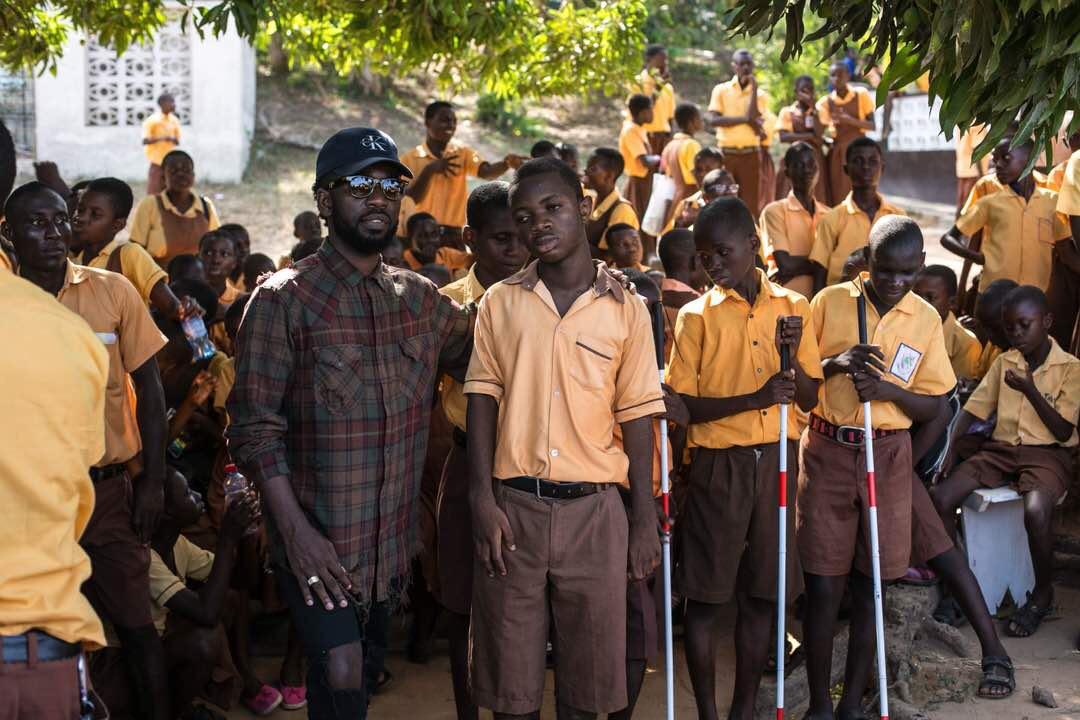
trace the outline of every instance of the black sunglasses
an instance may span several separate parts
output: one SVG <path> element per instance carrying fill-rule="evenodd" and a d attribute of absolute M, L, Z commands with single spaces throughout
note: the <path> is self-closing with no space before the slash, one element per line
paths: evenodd
<path fill-rule="evenodd" d="M 356 199 L 363 199 L 369 197 L 378 185 L 386 199 L 393 201 L 400 199 L 408 186 L 408 182 L 395 178 L 379 179 L 363 175 L 353 175 L 339 178 L 328 185 L 328 189 L 331 190 L 342 185 L 348 185 L 349 194 Z"/>

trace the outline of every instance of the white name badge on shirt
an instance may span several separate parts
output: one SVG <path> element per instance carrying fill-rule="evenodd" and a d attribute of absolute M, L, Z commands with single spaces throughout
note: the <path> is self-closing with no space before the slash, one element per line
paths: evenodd
<path fill-rule="evenodd" d="M 906 383 L 910 382 L 922 356 L 921 353 L 905 343 L 901 343 L 898 348 L 891 366 L 888 372 L 901 379 Z"/>
<path fill-rule="evenodd" d="M 115 345 L 118 341 L 118 336 L 116 333 L 108 332 L 97 332 L 95 334 L 102 343 L 106 345 Z"/>

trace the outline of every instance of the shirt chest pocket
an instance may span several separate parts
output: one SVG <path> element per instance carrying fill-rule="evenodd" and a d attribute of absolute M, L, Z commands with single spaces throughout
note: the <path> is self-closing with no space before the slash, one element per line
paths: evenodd
<path fill-rule="evenodd" d="M 614 386 L 616 348 L 608 341 L 578 333 L 571 352 L 567 357 L 569 375 L 583 388 L 593 390 L 602 390 Z"/>
<path fill-rule="evenodd" d="M 371 348 L 357 344 L 323 346 L 315 349 L 314 387 L 317 401 L 333 414 L 340 415 L 348 413 L 363 399 L 374 400 L 376 391 L 375 358 Z"/>
<path fill-rule="evenodd" d="M 387 398 L 387 402 L 403 400 L 410 405 L 426 397 L 431 387 L 437 360 L 435 356 L 435 341 L 432 333 L 422 333 L 384 346 L 380 352 L 380 362 L 383 366 L 383 370 L 392 387 L 393 396 Z"/>
<path fill-rule="evenodd" d="M 1044 245 L 1048 245 L 1052 246 L 1055 242 L 1054 233 L 1054 224 L 1052 220 L 1048 218 L 1036 218 L 1036 231 L 1039 242 Z"/>

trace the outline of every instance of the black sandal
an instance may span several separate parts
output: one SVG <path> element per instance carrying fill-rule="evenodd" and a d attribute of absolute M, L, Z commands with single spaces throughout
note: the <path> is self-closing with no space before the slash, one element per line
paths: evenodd
<path fill-rule="evenodd" d="M 1052 601 L 1045 607 L 1039 608 L 1032 601 L 1030 592 L 1026 601 L 1009 619 L 1006 628 L 1011 636 L 1023 638 L 1032 636 L 1038 629 L 1045 618 L 1054 610 Z"/>
<path fill-rule="evenodd" d="M 1015 677 L 1014 668 L 1010 658 L 1006 656 L 987 656 L 982 659 L 982 678 L 977 693 L 978 697 L 986 699 L 1003 699 L 1012 695 L 1015 689 Z M 1004 688 L 1007 692 L 1002 693 L 990 691 Z"/>

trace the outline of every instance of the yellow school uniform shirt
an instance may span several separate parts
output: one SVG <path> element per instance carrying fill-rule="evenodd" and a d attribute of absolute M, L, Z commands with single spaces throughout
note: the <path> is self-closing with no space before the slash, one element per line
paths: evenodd
<path fill-rule="evenodd" d="M 152 114 L 145 119 L 142 126 L 144 139 L 155 137 L 172 137 L 179 140 L 181 136 L 181 127 L 178 119 L 174 113 L 166 115 L 159 111 Z M 144 145 L 144 153 L 149 162 L 154 165 L 161 165 L 164 157 L 167 153 L 176 148 L 178 143 L 166 141 L 160 141 Z"/>
<path fill-rule="evenodd" d="M 444 374 L 440 388 L 440 395 L 444 412 L 448 420 L 456 427 L 462 431 L 466 431 L 467 400 L 463 392 L 463 385 L 447 375 Z M 460 305 L 465 306 L 478 302 L 484 294 L 485 289 L 476 277 L 475 268 L 471 268 L 466 276 L 441 288 L 438 292 L 451 298 Z"/>
<path fill-rule="evenodd" d="M 687 185 L 696 185 L 696 179 L 693 173 L 695 157 L 702 147 L 698 141 L 686 133 L 678 132 L 673 137 L 671 142 L 681 142 L 676 153 L 677 166 L 665 168 L 665 173 L 671 177 L 681 176 L 683 183 Z"/>
<path fill-rule="evenodd" d="M 578 297 L 563 317 L 558 314 L 553 298 L 538 274 L 539 261 L 533 261 L 525 269 L 488 289 L 481 302 L 475 330 L 474 347 L 463 393 L 487 395 L 498 401 L 499 409 L 493 475 L 501 480 L 526 475 L 557 482 L 617 483 L 627 476 L 628 456 L 613 442 L 614 424 L 665 413 L 648 310 L 639 297 L 626 291 L 600 262 L 592 286 Z"/>
<path fill-rule="evenodd" d="M 910 291 L 882 318 L 871 301 L 865 301 L 868 342 L 880 347 L 884 356 L 884 380 L 921 395 L 934 396 L 944 395 L 957 384 L 945 346 L 940 316 L 934 308 Z M 864 273 L 858 280 L 839 284 L 822 290 L 810 304 L 820 353 L 823 358 L 836 356 L 858 344 L 857 301 L 868 275 Z M 827 379 L 821 388 L 818 405 L 814 412 L 832 424 L 863 427 L 863 408 L 853 382 L 847 375 L 839 374 Z M 874 429 L 901 430 L 910 428 L 911 420 L 895 403 L 874 401 L 871 410 Z"/>
<path fill-rule="evenodd" d="M 1009 387 L 1004 380 L 1007 369 L 1026 376 L 1028 365 L 1022 354 L 1017 349 L 1010 349 L 999 356 L 963 408 L 981 420 L 987 420 L 996 409 L 997 418 L 992 437 L 995 441 L 1014 445 L 1057 445 L 1074 448 L 1079 442 L 1075 427 L 1067 443 L 1059 442 L 1041 420 L 1035 409 L 1020 392 Z M 1080 410 L 1080 360 L 1061 349 L 1055 340 L 1050 338 L 1051 350 L 1043 364 L 1033 372 L 1035 386 L 1052 407 L 1066 420 L 1075 424 Z"/>
<path fill-rule="evenodd" d="M 644 126 L 646 131 L 650 133 L 669 133 L 671 129 L 671 122 L 674 118 L 675 104 L 675 92 L 672 84 L 646 68 L 641 71 L 636 79 L 637 87 L 636 91 L 653 98 L 653 121 Z"/>
<path fill-rule="evenodd" d="M 183 213 L 179 212 L 166 193 L 148 196 L 142 199 L 136 208 L 130 230 L 130 240 L 144 247 L 153 257 L 158 258 L 165 256 L 167 248 L 161 214 L 156 199 L 160 197 L 164 210 L 184 218 L 194 218 L 198 213 L 206 216 L 209 230 L 218 229 L 221 224 L 212 201 L 193 191 L 195 198 L 191 206 Z"/>
<path fill-rule="evenodd" d="M 149 586 L 152 619 L 159 635 L 165 632 L 169 611 L 166 605 L 174 596 L 187 587 L 185 582 L 192 581 L 204 582 L 213 570 L 214 554 L 199 547 L 180 535 L 174 545 L 173 552 L 176 568 L 175 574 L 154 550 L 150 550 Z"/>
<path fill-rule="evenodd" d="M 459 270 L 467 270 L 474 264 L 474 258 L 470 253 L 450 247 L 440 247 L 437 251 L 434 263 L 445 266 L 452 273 Z M 424 265 L 416 257 L 412 249 L 408 248 L 403 253 L 403 258 L 413 271 L 420 269 Z"/>
<path fill-rule="evenodd" d="M 151 292 L 160 280 L 168 283 L 168 275 L 156 262 L 145 248 L 129 241 L 114 239 L 93 258 L 88 259 L 84 252 L 80 257 L 79 264 L 105 270 L 113 253 L 118 251 L 121 274 L 131 282 L 145 302 L 149 305 Z"/>
<path fill-rule="evenodd" d="M 590 221 L 597 222 L 613 205 L 617 204 L 608 219 L 607 227 L 623 223 L 627 224 L 636 229 L 640 229 L 640 223 L 634 208 L 622 195 L 620 191 L 616 188 L 598 204 L 594 208 L 590 215 Z M 607 229 L 605 229 L 598 246 L 601 249 L 607 249 Z"/>
<path fill-rule="evenodd" d="M 226 407 L 226 402 L 234 384 L 236 375 L 234 359 L 222 352 L 216 352 L 209 364 L 207 370 L 215 382 L 212 405 L 214 409 L 224 412 Z"/>
<path fill-rule="evenodd" d="M 962 213 L 956 221 L 956 227 L 967 237 L 982 229 L 983 236 L 980 250 L 985 257 L 980 284 L 984 288 L 997 279 L 1008 278 L 1022 284 L 1034 285 L 1045 291 L 1049 284 L 1052 265 L 1052 252 L 1054 243 L 1072 235 L 1067 225 L 1056 212 L 1057 193 L 1038 187 L 1034 189 L 1030 199 L 1026 201 L 1009 186 L 1001 186 L 998 191 L 984 197 Z"/>
<path fill-rule="evenodd" d="M 631 177 L 645 177 L 650 171 L 640 159 L 640 155 L 650 155 L 651 150 L 648 138 L 648 134 L 644 126 L 636 124 L 630 121 L 625 121 L 619 137 L 619 150 L 624 162 L 624 173 Z"/>
<path fill-rule="evenodd" d="M 68 262 L 64 284 L 57 297 L 61 304 L 84 319 L 108 351 L 109 367 L 105 406 L 105 453 L 96 464 L 102 466 L 126 462 L 139 453 L 142 448 L 135 413 L 135 394 L 130 375 L 158 352 L 168 341 L 157 328 L 144 301 L 129 281 L 117 273 L 81 266 Z"/>
<path fill-rule="evenodd" d="M 759 292 L 752 308 L 736 291 L 715 287 L 680 310 L 676 324 L 673 353 L 665 374 L 666 382 L 678 393 L 695 397 L 726 398 L 755 392 L 780 370 L 780 357 L 774 342 L 778 317 L 797 316 L 803 318 L 803 335 L 797 353 L 797 360 L 809 376 L 822 380 L 823 376 L 809 305 L 804 297 L 769 281 L 763 271 L 757 270 Z M 705 423 L 692 424 L 688 431 L 689 447 L 723 448 L 779 442 L 779 406 L 775 405 L 764 409 L 747 411 Z M 794 411 L 788 417 L 788 437 L 797 438 L 801 430 Z"/>
<path fill-rule="evenodd" d="M 677 220 L 682 214 L 686 208 L 693 206 L 695 204 L 701 205 L 703 197 L 703 191 L 699 190 L 681 201 L 676 207 L 675 211 L 667 225 L 663 230 L 661 234 L 662 235 L 675 228 L 675 224 Z"/>
<path fill-rule="evenodd" d="M 1080 215 L 1080 150 L 1072 154 L 1067 162 L 1063 175 L 1061 188 L 1056 208 L 1057 212 L 1067 216 Z"/>
<path fill-rule="evenodd" d="M 957 137 L 955 151 L 955 174 L 957 178 L 978 178 L 989 170 L 990 154 L 984 155 L 978 164 L 974 164 L 972 160 L 974 149 L 986 136 L 989 130 L 988 125 L 981 124 L 972 127 Z"/>
<path fill-rule="evenodd" d="M 958 379 L 975 379 L 981 376 L 980 371 L 980 360 L 983 349 L 974 333 L 963 327 L 951 311 L 944 321 L 942 327 L 946 348 L 954 373 Z"/>
<path fill-rule="evenodd" d="M 827 284 L 832 285 L 842 280 L 843 265 L 851 253 L 867 244 L 873 222 L 886 215 L 907 215 L 904 211 L 879 195 L 880 206 L 876 216 L 872 219 L 854 203 L 853 196 L 850 191 L 846 198 L 838 205 L 827 211 L 816 225 L 814 242 L 809 255 L 809 259 L 827 268 Z"/>
<path fill-rule="evenodd" d="M 853 92 L 857 100 L 857 111 L 859 120 L 863 120 L 875 110 L 875 100 L 865 88 L 849 86 L 847 94 L 842 97 L 834 90 L 817 101 L 816 106 L 818 118 L 822 124 L 835 131 L 830 110 L 830 99 L 834 105 L 842 105 L 851 101 Z M 863 135 L 867 130 L 860 130 Z"/>
<path fill-rule="evenodd" d="M 981 380 L 988 372 L 993 363 L 1003 351 L 992 342 L 987 341 L 981 350 L 977 367 L 978 371 L 974 379 Z"/>
<path fill-rule="evenodd" d="M 967 212 L 977 201 L 1002 189 L 1004 185 L 998 181 L 995 173 L 991 171 L 977 180 L 963 206 L 961 214 Z M 1032 174 L 1036 187 L 1056 191 L 1049 176 L 1033 170 Z"/>
<path fill-rule="evenodd" d="M 741 87 L 737 77 L 733 77 L 730 81 L 718 84 L 713 88 L 708 110 L 727 116 L 745 116 L 749 108 L 751 89 L 750 83 L 745 89 Z M 758 147 L 763 143 L 748 123 L 733 126 L 716 128 L 717 145 L 723 148 L 747 148 Z M 760 113 L 768 122 L 772 114 L 769 110 L 768 94 L 759 86 L 757 92 L 757 104 Z"/>
<path fill-rule="evenodd" d="M 7 344 L 0 356 L 0 374 L 4 379 L 0 418 L 0 504 L 7 511 L 0 532 L 0 635 L 18 635 L 35 628 L 64 641 L 94 649 L 106 643 L 100 621 L 79 587 L 91 576 L 90 561 L 78 542 L 91 517 L 95 495 L 87 471 L 105 452 L 105 391 L 109 369 L 108 354 L 86 323 L 33 284 L 0 269 L 0 334 Z"/>
<path fill-rule="evenodd" d="M 477 176 L 483 161 L 477 152 L 464 144 L 452 140 L 443 152 L 443 156 L 456 155 L 459 167 L 456 173 L 452 175 L 436 174 L 431 177 L 424 198 L 415 201 L 412 213 L 427 212 L 434 216 L 439 224 L 455 227 L 462 227 L 466 224 L 467 178 Z M 401 162 L 408 167 L 416 178 L 425 167 L 438 159 L 432 152 L 425 142 L 406 152 L 401 158 Z"/>
<path fill-rule="evenodd" d="M 763 253 L 770 267 L 775 267 L 774 251 L 786 252 L 793 256 L 805 257 L 809 256 L 813 243 L 817 226 L 828 211 L 828 207 L 814 199 L 814 211 L 811 215 L 793 193 L 789 192 L 786 198 L 769 203 L 762 211 L 759 223 Z M 809 298 L 813 289 L 813 279 L 811 275 L 795 277 L 784 286 Z"/>

